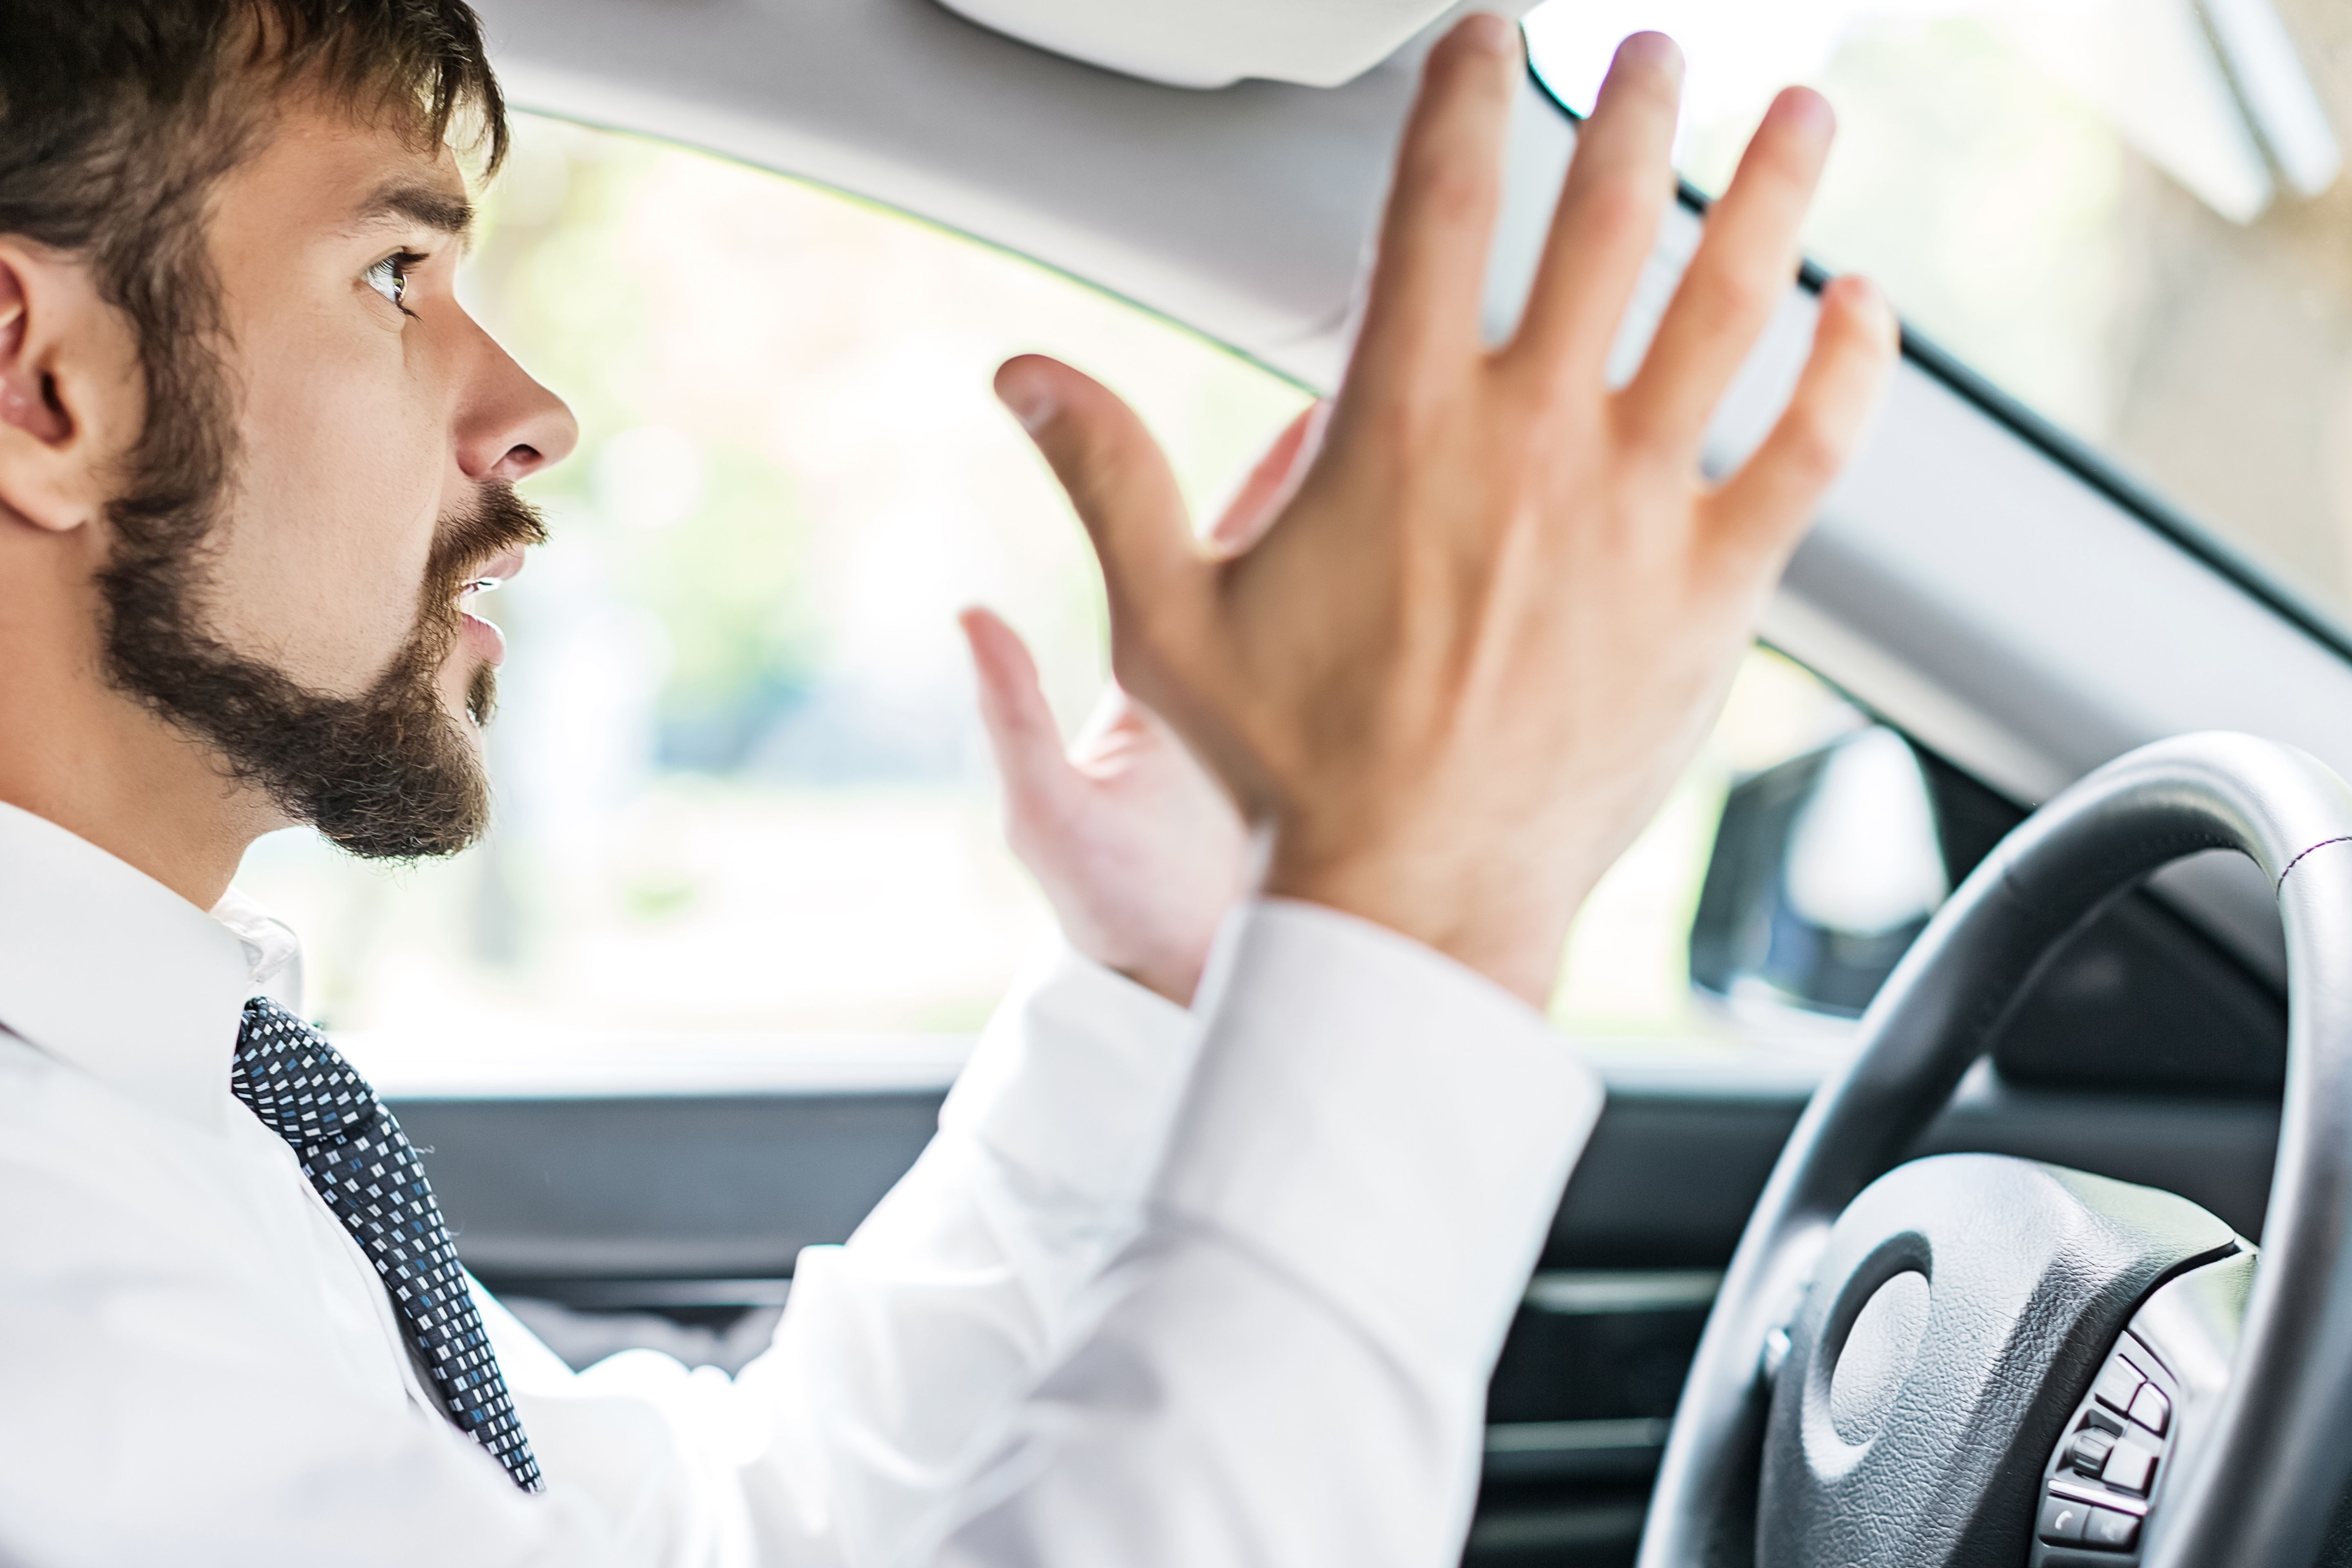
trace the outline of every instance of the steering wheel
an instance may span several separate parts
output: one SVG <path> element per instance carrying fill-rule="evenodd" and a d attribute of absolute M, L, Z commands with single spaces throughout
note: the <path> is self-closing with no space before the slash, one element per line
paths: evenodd
<path fill-rule="evenodd" d="M 1933 919 L 1864 1017 L 1860 1053 L 1816 1094 L 1784 1149 L 1730 1263 L 1684 1390 L 1655 1489 L 1638 1568 L 1912 1568 L 1993 1563 L 2164 1568 L 2296 1568 L 2314 1561 L 2352 1471 L 2352 788 L 2307 753 L 2248 736 L 2210 732 L 2157 742 L 2108 763 L 2048 804 L 2000 845 Z M 2262 1253 L 2185 1198 L 2027 1161 L 1956 1154 L 1897 1164 L 2066 936 L 2159 866 L 2209 847 L 2240 850 L 2262 867 L 2276 889 L 2289 954 L 2289 1067 Z"/>

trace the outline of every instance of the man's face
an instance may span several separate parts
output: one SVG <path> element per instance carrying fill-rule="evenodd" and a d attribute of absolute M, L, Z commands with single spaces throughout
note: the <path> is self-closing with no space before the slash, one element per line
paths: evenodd
<path fill-rule="evenodd" d="M 226 482 L 170 546 L 118 556 L 108 583 L 114 619 L 110 652 L 118 681 L 215 743 L 239 775 L 264 787 L 289 818 L 307 818 L 362 854 L 412 855 L 460 847 L 482 828 L 479 731 L 502 644 L 496 627 L 462 611 L 473 583 L 512 575 L 539 529 L 510 485 L 571 450 L 577 430 L 562 403 L 529 378 L 456 302 L 453 287 L 467 210 L 464 181 L 446 148 L 425 153 L 392 130 L 295 106 L 218 190 L 209 235 L 226 335 L 215 393 L 231 455 Z"/>

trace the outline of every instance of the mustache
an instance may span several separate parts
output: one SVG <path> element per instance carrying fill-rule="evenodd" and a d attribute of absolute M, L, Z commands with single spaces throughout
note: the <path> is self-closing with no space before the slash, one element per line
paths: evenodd
<path fill-rule="evenodd" d="M 447 603 L 492 560 L 514 549 L 545 543 L 549 534 L 540 510 L 518 495 L 510 484 L 492 481 L 478 488 L 465 507 L 443 515 L 428 560 L 425 576 L 426 606 Z"/>
<path fill-rule="evenodd" d="M 428 557 L 411 636 L 402 656 L 381 676 L 372 695 L 377 701 L 393 701 L 404 691 L 429 690 L 432 679 L 458 638 L 462 615 L 457 595 L 490 562 L 512 550 L 545 542 L 549 533 L 538 508 L 517 495 L 510 485 L 497 481 L 480 486 L 464 506 L 443 514 Z M 486 666 L 475 678 L 468 702 L 478 721 L 486 722 L 494 705 L 494 677 Z"/>

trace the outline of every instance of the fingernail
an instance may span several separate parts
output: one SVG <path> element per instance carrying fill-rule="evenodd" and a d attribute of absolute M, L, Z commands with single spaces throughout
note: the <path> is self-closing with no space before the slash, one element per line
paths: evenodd
<path fill-rule="evenodd" d="M 1901 323 L 1890 300 L 1874 280 L 1861 275 L 1846 274 L 1834 279 L 1829 287 L 1836 291 L 1838 304 L 1852 317 L 1858 317 L 1889 346 L 1900 345 Z"/>
<path fill-rule="evenodd" d="M 1672 37 L 1662 32 L 1647 31 L 1631 35 L 1621 43 L 1616 57 L 1616 65 L 1652 66 L 1667 71 L 1679 79 L 1683 68 L 1683 54 Z"/>
<path fill-rule="evenodd" d="M 1053 417 L 1056 405 L 1050 391 L 1039 378 L 1024 375 L 1003 377 L 997 388 L 999 397 L 1024 428 L 1034 434 Z"/>
<path fill-rule="evenodd" d="M 1874 314 L 1886 339 L 1899 347 L 1902 340 L 1903 328 L 1901 319 L 1891 298 L 1872 279 L 1865 278 L 1861 282 L 1862 299 L 1860 304 Z"/>
<path fill-rule="evenodd" d="M 1468 16 L 1460 26 L 1461 35 L 1468 44 L 1487 52 L 1498 55 L 1516 51 L 1518 30 L 1505 18 L 1492 13 L 1480 12 Z"/>
<path fill-rule="evenodd" d="M 1801 124 L 1823 139 L 1833 137 L 1836 130 L 1836 117 L 1834 110 L 1826 98 L 1818 92 L 1801 86 L 1784 89 L 1776 98 L 1770 110 L 1774 118 Z"/>
<path fill-rule="evenodd" d="M 1843 274 L 1833 279 L 1831 286 L 1838 291 L 1845 303 L 1855 310 L 1884 312 L 1887 308 L 1884 293 L 1871 279 L 1859 274 Z"/>

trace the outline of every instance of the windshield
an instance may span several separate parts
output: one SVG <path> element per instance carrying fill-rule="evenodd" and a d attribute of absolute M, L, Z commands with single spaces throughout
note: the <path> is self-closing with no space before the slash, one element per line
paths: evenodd
<path fill-rule="evenodd" d="M 1526 21 L 1534 68 L 1570 108 L 1584 112 L 1617 40 L 1645 26 L 1675 35 L 1690 62 L 1676 162 L 1697 188 L 1719 191 L 1772 91 L 1789 80 L 1815 85 L 1834 102 L 1842 132 L 1807 236 L 1808 252 L 1833 269 L 1866 271 L 1888 289 L 1908 323 L 2332 609 L 2352 609 L 2352 182 L 2342 181 L 2335 121 L 2352 113 L 2352 10 L 2336 0 L 1549 0 Z"/>

